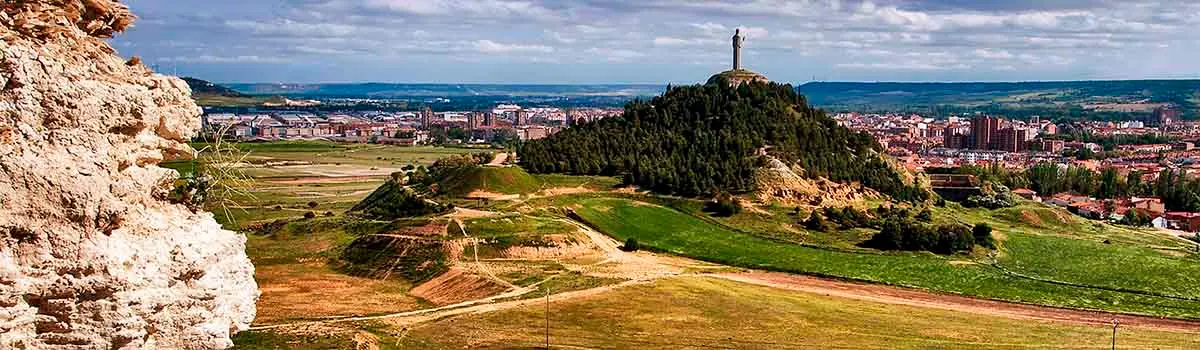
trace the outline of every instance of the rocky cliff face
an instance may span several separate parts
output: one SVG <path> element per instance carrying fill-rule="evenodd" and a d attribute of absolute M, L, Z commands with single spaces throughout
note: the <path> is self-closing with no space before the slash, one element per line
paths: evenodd
<path fill-rule="evenodd" d="M 124 62 L 103 40 L 131 24 L 134 17 L 115 0 L 7 0 L 0 4 L 0 349 L 206 349 L 230 347 L 230 334 L 246 328 L 253 318 L 257 290 L 253 277 L 253 268 L 244 251 L 245 237 L 222 229 L 208 213 L 195 213 L 164 200 L 177 173 L 155 166 L 166 157 L 190 153 L 184 141 L 199 130 L 199 108 L 190 100 L 188 86 L 180 79 L 155 74 L 136 61 Z"/>
<path fill-rule="evenodd" d="M 856 206 L 862 206 L 865 199 L 872 199 L 883 198 L 879 193 L 856 183 L 848 184 L 837 183 L 823 178 L 813 179 L 802 176 L 805 170 L 797 166 L 789 166 L 775 157 L 765 156 L 767 159 L 766 166 L 755 170 L 755 199 L 763 203 L 774 203 L 786 205 L 801 205 L 835 207 Z"/>

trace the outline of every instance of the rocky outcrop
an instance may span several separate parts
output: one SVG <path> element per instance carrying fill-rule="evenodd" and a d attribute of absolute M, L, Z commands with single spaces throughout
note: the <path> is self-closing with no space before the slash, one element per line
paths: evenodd
<path fill-rule="evenodd" d="M 245 236 L 221 229 L 210 214 L 194 212 L 165 200 L 177 173 L 156 166 L 162 159 L 191 153 L 184 141 L 198 131 L 200 110 L 189 97 L 189 89 L 182 80 L 155 74 L 135 60 L 121 60 L 103 40 L 131 24 L 134 18 L 126 8 L 112 0 L 25 0 L 0 3 L 0 349 L 210 349 L 231 347 L 230 334 L 248 327 L 254 316 L 257 294 L 252 265 L 244 253 Z"/>
<path fill-rule="evenodd" d="M 732 86 L 738 86 L 742 84 L 751 82 L 760 83 L 769 83 L 770 80 L 758 73 L 744 69 L 737 69 L 721 72 L 710 77 L 707 83 L 726 83 Z"/>
<path fill-rule="evenodd" d="M 775 203 L 789 205 L 827 206 L 832 207 L 861 206 L 866 199 L 883 197 L 879 193 L 856 183 L 848 184 L 837 183 L 823 178 L 813 179 L 803 176 L 804 170 L 797 166 L 789 166 L 778 159 L 770 156 L 766 156 L 766 165 L 755 170 L 755 198 L 761 203 Z"/>

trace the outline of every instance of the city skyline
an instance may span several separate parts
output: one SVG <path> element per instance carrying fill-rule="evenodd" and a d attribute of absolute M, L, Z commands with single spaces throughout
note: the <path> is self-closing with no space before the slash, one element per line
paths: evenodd
<path fill-rule="evenodd" d="M 122 56 L 138 56 L 163 72 L 194 76 L 217 82 L 353 82 L 569 84 L 612 83 L 662 84 L 698 82 L 732 64 L 727 49 L 733 31 L 740 27 L 746 35 L 744 66 L 780 82 L 829 81 L 1019 81 L 1195 78 L 1200 64 L 1191 58 L 1199 35 L 1188 30 L 1200 22 L 1200 5 L 1177 1 L 907 1 L 800 1 L 691 2 L 666 0 L 632 2 L 591 0 L 568 1 L 498 0 L 433 1 L 369 0 L 283 0 L 266 2 L 129 0 L 128 4 L 143 19 L 112 42 Z"/>

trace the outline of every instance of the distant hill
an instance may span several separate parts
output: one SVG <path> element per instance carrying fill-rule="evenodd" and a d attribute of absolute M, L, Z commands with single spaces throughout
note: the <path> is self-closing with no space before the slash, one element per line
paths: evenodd
<path fill-rule="evenodd" d="M 822 111 L 810 107 L 791 85 L 756 82 L 744 83 L 735 88 L 720 79 L 704 85 L 672 87 L 661 96 L 628 104 L 623 115 L 573 127 L 546 138 L 525 143 L 519 152 L 521 165 L 531 172 L 622 176 L 625 182 L 660 193 L 695 197 L 721 193 L 747 193 L 756 190 L 755 170 L 766 165 L 768 158 L 757 156 L 762 152 L 802 169 L 803 175 L 812 178 L 825 178 L 840 182 L 857 182 L 895 198 L 921 200 L 928 196 L 880 154 L 882 147 L 872 138 L 839 125 Z"/>
<path fill-rule="evenodd" d="M 615 84 L 573 85 L 499 84 L 420 84 L 374 83 L 310 84 L 275 83 L 252 83 L 248 84 L 230 84 L 231 88 L 241 92 L 253 95 L 275 95 L 321 97 L 364 98 L 436 97 L 490 96 L 525 96 L 596 97 L 600 96 L 623 97 L 652 96 L 662 89 L 661 85 Z"/>
<path fill-rule="evenodd" d="M 254 106 L 261 105 L 265 98 L 250 96 L 227 87 L 203 80 L 190 77 L 181 78 L 187 83 L 192 90 L 192 97 L 200 106 Z"/>
<path fill-rule="evenodd" d="M 1131 115 L 1147 115 L 1159 106 L 1171 105 L 1182 110 L 1186 116 L 1196 117 L 1200 99 L 1200 80 L 1128 80 L 1121 81 L 1006 82 L 996 83 L 890 83 L 814 82 L 802 85 L 798 89 L 816 106 L 832 110 L 877 111 L 905 111 L 951 113 L 968 113 L 976 111 L 1020 116 L 1037 114 L 1050 117 L 1103 119 L 1108 118 L 1127 118 Z"/>
<path fill-rule="evenodd" d="M 230 88 L 207 81 L 191 77 L 183 77 L 182 79 L 187 83 L 192 90 L 193 94 L 210 95 L 230 97 L 248 97 L 248 96 Z"/>

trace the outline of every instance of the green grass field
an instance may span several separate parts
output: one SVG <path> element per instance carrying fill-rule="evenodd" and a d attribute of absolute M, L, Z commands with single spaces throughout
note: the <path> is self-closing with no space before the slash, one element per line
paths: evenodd
<path fill-rule="evenodd" d="M 550 338 L 553 348 L 651 349 L 716 348 L 745 349 L 985 349 L 1058 348 L 1101 349 L 1110 346 L 1111 328 L 1105 325 L 1084 326 L 981 316 L 977 314 L 857 301 L 819 295 L 793 292 L 701 277 L 685 277 L 658 281 L 651 284 L 627 287 L 594 297 L 551 303 L 550 308 Z M 407 331 L 383 328 L 385 332 L 404 335 L 396 345 L 402 349 L 532 349 L 544 344 L 545 306 L 538 304 L 515 309 L 450 318 L 418 326 Z M 1124 349 L 1188 349 L 1200 347 L 1200 334 L 1163 332 L 1132 328 L 1121 328 L 1118 345 Z"/>
<path fill-rule="evenodd" d="M 1006 274 L 995 268 L 969 261 L 967 256 L 939 256 L 928 253 L 899 252 L 891 253 L 869 253 L 853 250 L 815 248 L 777 241 L 733 230 L 663 206 L 625 199 L 603 198 L 586 198 L 578 202 L 577 213 L 598 229 L 620 240 L 635 238 L 643 245 L 675 254 L 736 266 L 836 277 L 964 294 L 981 297 L 1056 306 L 1192 318 L 1200 317 L 1200 300 L 1186 300 L 1124 292 L 1047 283 Z M 1020 237 L 1018 232 L 1006 232 L 1017 247 L 1001 258 L 1001 264 L 1016 271 L 1058 281 L 1103 287 L 1118 285 L 1123 288 L 1152 293 L 1176 292 L 1179 297 L 1195 298 L 1198 294 L 1192 267 L 1197 266 L 1193 257 L 1173 257 L 1148 248 L 1128 247 L 1098 250 L 1092 242 L 1073 239 L 1050 240 L 1034 235 Z M 1087 254 L 1109 254 L 1108 261 L 1122 261 L 1120 266 L 1088 271 L 1092 263 Z M 1029 246 L 1024 239 L 1035 245 L 1051 243 L 1062 245 L 1051 250 L 1028 251 Z"/>
<path fill-rule="evenodd" d="M 476 190 L 502 194 L 529 194 L 540 190 L 542 181 L 518 167 L 501 167 L 471 166 L 454 170 L 438 181 L 440 195 L 455 197 L 463 197 Z"/>

